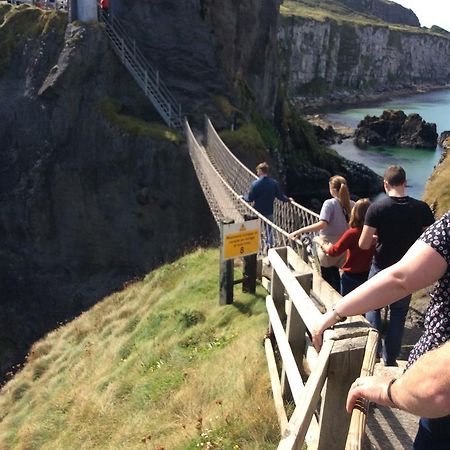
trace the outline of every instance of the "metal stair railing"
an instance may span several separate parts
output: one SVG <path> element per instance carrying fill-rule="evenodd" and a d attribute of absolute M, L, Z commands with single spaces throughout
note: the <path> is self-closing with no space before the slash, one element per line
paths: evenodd
<path fill-rule="evenodd" d="M 139 49 L 137 48 L 135 40 L 131 39 L 126 32 L 125 29 L 118 18 L 101 11 L 100 17 L 104 24 L 106 33 L 110 39 L 114 50 L 120 59 L 168 126 L 181 131 L 183 130 L 183 122 L 182 118 L 181 107 L 172 94 L 161 79 L 159 71 L 155 70 Z"/>

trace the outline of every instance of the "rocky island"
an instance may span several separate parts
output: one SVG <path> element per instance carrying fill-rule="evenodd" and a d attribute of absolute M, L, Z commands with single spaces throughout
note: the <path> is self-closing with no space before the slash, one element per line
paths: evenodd
<path fill-rule="evenodd" d="M 435 149 L 437 144 L 437 139 L 436 124 L 425 122 L 420 115 L 415 113 L 407 116 L 403 111 L 384 110 L 380 117 L 374 116 L 367 116 L 359 123 L 354 136 L 354 142 L 358 147 L 363 148 L 370 146 L 385 146 Z"/>

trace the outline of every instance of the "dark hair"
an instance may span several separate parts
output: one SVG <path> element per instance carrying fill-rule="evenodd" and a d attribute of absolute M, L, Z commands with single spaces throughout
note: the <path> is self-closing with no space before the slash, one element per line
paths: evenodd
<path fill-rule="evenodd" d="M 265 174 L 267 174 L 269 171 L 269 166 L 266 162 L 262 162 L 256 166 L 256 171 L 258 171 L 258 170 Z"/>
<path fill-rule="evenodd" d="M 332 189 L 336 190 L 338 195 L 338 199 L 342 207 L 347 212 L 347 219 L 351 212 L 350 197 L 346 179 L 341 176 L 337 175 L 329 178 L 329 184 Z"/>
<path fill-rule="evenodd" d="M 368 198 L 362 198 L 357 201 L 354 206 L 351 213 L 349 224 L 352 227 L 363 227 L 366 213 L 371 203 Z"/>
<path fill-rule="evenodd" d="M 385 171 L 384 175 L 384 179 L 389 185 L 394 187 L 399 186 L 405 183 L 406 181 L 406 175 L 405 171 L 401 166 L 397 165 L 390 165 Z"/>

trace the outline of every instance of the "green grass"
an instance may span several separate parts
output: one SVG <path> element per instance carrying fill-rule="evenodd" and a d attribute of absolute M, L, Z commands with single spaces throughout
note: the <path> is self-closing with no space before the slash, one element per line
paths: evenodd
<path fill-rule="evenodd" d="M 355 11 L 340 3 L 338 1 L 332 2 L 328 0 L 285 0 L 280 7 L 281 16 L 290 17 L 294 16 L 323 22 L 331 20 L 340 25 L 345 24 L 351 24 L 363 26 L 377 26 L 389 29 L 395 31 L 423 34 L 430 34 L 450 39 L 450 35 L 446 35 L 439 30 L 433 29 L 426 29 L 399 24 L 393 24 L 387 23 L 370 14 L 366 14 Z"/>
<path fill-rule="evenodd" d="M 220 133 L 221 138 L 230 149 L 239 149 L 254 159 L 259 161 L 263 161 L 267 158 L 266 145 L 257 127 L 254 123 L 246 123 L 236 130 L 235 131 L 225 130 Z"/>
<path fill-rule="evenodd" d="M 218 251 L 200 249 L 172 264 L 164 266 L 107 298 L 72 322 L 59 328 L 34 345 L 21 372 L 5 385 L 0 394 L 0 449 L 24 449 L 180 449 L 208 448 L 223 449 L 274 449 L 280 438 L 274 409 L 262 340 L 267 324 L 263 290 L 259 287 L 256 295 L 244 294 L 236 287 L 234 305 L 219 306 Z"/>
<path fill-rule="evenodd" d="M 101 99 L 97 104 L 97 107 L 111 124 L 112 126 L 130 134 L 137 135 L 147 136 L 153 139 L 172 142 L 177 145 L 179 145 L 182 138 L 181 134 L 169 128 L 160 122 L 146 122 L 145 120 L 126 114 L 122 112 L 122 106 L 118 100 L 109 97 Z"/>

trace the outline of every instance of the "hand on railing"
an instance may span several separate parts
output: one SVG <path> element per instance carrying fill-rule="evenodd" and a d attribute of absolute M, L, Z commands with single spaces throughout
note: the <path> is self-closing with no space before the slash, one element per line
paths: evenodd
<path fill-rule="evenodd" d="M 323 335 L 324 331 L 328 329 L 337 323 L 346 319 L 338 314 L 334 308 L 322 315 L 320 320 L 314 327 L 311 333 L 312 337 L 312 341 L 315 348 L 318 353 L 322 347 L 323 341 Z"/>
<path fill-rule="evenodd" d="M 293 232 L 289 233 L 289 236 L 288 234 L 289 239 L 294 240 L 296 240 L 298 235 L 300 234 L 296 231 Z"/>
<path fill-rule="evenodd" d="M 389 389 L 394 379 L 393 379 L 392 375 L 383 375 L 381 376 L 368 376 L 357 378 L 351 387 L 348 393 L 346 405 L 347 412 L 351 413 L 354 407 L 358 405 L 358 399 L 363 398 L 374 402 L 380 405 L 393 407 L 394 405 L 389 396 Z"/>

